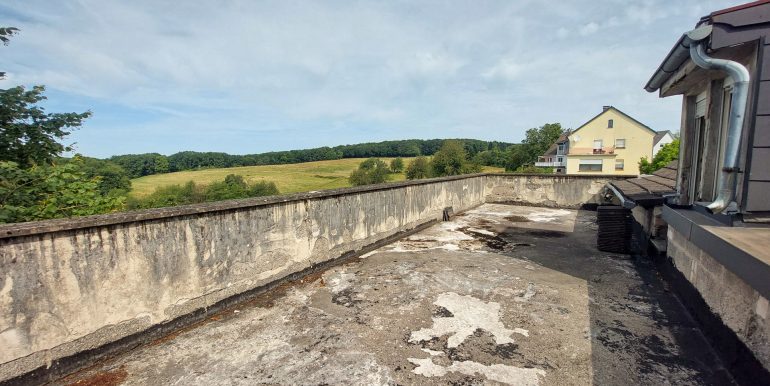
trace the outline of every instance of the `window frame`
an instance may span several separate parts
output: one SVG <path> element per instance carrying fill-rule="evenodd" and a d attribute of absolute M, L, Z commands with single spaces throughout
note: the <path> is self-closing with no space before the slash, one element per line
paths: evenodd
<path fill-rule="evenodd" d="M 624 138 L 616 138 L 615 141 L 615 148 L 620 149 L 625 149 L 626 147 L 626 139 Z M 620 146 L 618 145 L 618 141 L 622 141 L 622 146 Z"/>
<path fill-rule="evenodd" d="M 614 119 L 608 119 L 608 127 L 606 128 L 610 129 L 614 128 Z"/>
<path fill-rule="evenodd" d="M 615 171 L 624 171 L 624 159 L 615 159 Z M 619 169 L 618 164 L 620 164 L 620 168 Z"/>
<path fill-rule="evenodd" d="M 578 172 L 602 172 L 603 168 L 603 159 L 579 159 Z"/>

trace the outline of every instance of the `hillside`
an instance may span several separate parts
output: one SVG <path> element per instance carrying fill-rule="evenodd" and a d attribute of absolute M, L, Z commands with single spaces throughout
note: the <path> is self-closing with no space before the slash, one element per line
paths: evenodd
<path fill-rule="evenodd" d="M 182 151 L 168 156 L 156 153 L 113 155 L 108 160 L 124 168 L 131 178 L 136 178 L 149 175 L 190 170 L 197 170 L 209 168 L 222 168 L 250 166 L 293 164 L 317 161 L 376 157 L 381 158 L 427 156 L 433 155 L 447 139 L 436 139 L 426 140 L 411 139 L 403 140 L 376 142 L 315 148 L 240 155 L 235 155 L 219 152 L 206 152 Z M 510 143 L 469 139 L 459 139 L 470 158 L 484 152 L 493 159 L 496 154 L 516 145 Z M 495 162 L 494 166 L 504 166 Z"/>
<path fill-rule="evenodd" d="M 131 195 L 139 197 L 152 193 L 157 187 L 184 183 L 191 180 L 201 184 L 206 184 L 216 181 L 222 181 L 227 174 L 237 174 L 242 176 L 248 181 L 265 180 L 275 182 L 282 194 L 346 187 L 350 186 L 347 178 L 365 158 L 349 158 L 345 159 L 278 165 L 252 166 L 210 169 L 159 174 L 151 175 L 133 179 Z M 406 176 L 402 173 L 391 175 L 393 181 L 399 181 L 404 180 Z M 484 171 L 500 172 L 505 169 L 492 167 L 484 167 Z M 388 162 L 393 158 L 381 158 Z M 404 158 L 405 162 L 409 162 L 411 158 Z"/>

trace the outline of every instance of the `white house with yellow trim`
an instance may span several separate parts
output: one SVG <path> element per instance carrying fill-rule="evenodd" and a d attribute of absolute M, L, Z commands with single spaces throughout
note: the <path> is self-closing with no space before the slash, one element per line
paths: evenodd
<path fill-rule="evenodd" d="M 565 159 L 566 167 L 565 174 L 603 174 L 626 175 L 639 175 L 638 161 L 643 157 L 652 158 L 653 154 L 653 142 L 656 132 L 650 128 L 612 106 L 604 106 L 603 111 L 589 121 L 567 135 L 569 142 Z"/>

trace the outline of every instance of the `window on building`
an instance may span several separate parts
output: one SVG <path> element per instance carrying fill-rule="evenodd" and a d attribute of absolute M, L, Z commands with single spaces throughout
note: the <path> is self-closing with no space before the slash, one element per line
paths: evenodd
<path fill-rule="evenodd" d="M 557 161 L 560 163 L 562 163 L 564 161 L 564 157 L 563 157 L 559 156 L 561 157 L 557 157 Z"/>
<path fill-rule="evenodd" d="M 598 172 L 602 171 L 602 159 L 581 159 L 579 163 L 579 171 L 584 172 Z"/>
<path fill-rule="evenodd" d="M 557 154 L 563 154 L 564 152 L 564 146 L 566 146 L 562 143 L 557 145 Z"/>
<path fill-rule="evenodd" d="M 624 160 L 622 159 L 616 159 L 615 162 L 615 169 L 616 171 L 620 171 L 624 170 Z"/>
<path fill-rule="evenodd" d="M 593 141 L 593 148 L 596 149 L 602 149 L 603 145 L 603 141 L 602 139 L 598 139 Z"/>
<path fill-rule="evenodd" d="M 609 119 L 608 122 L 608 128 L 613 128 L 614 124 L 614 120 L 613 119 Z"/>
<path fill-rule="evenodd" d="M 615 142 L 615 147 L 620 149 L 624 149 L 625 147 L 625 139 L 616 139 Z"/>

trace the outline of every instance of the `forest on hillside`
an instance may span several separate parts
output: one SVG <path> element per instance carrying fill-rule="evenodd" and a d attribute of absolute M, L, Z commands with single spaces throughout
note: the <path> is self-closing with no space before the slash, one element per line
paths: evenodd
<path fill-rule="evenodd" d="M 120 166 L 126 170 L 131 178 L 163 173 L 211 168 L 223 168 L 245 166 L 278 165 L 349 158 L 432 156 L 441 148 L 446 139 L 432 139 L 428 140 L 408 139 L 314 148 L 241 155 L 233 155 L 221 152 L 206 152 L 184 151 L 167 156 L 156 153 L 118 155 L 106 159 Z M 505 157 L 501 154 L 516 144 L 496 141 L 486 141 L 474 139 L 459 139 L 470 157 L 477 157 L 480 164 L 487 166 L 505 167 Z"/>

